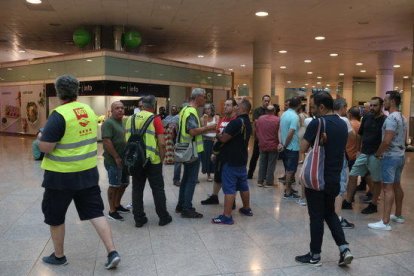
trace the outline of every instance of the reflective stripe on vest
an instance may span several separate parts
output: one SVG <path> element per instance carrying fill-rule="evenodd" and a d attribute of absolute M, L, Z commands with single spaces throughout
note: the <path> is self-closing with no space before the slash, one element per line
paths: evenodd
<path fill-rule="evenodd" d="M 65 173 L 83 171 L 97 166 L 97 117 L 92 109 L 88 105 L 77 102 L 71 102 L 57 107 L 54 111 L 60 114 L 65 119 L 65 130 L 64 135 L 51 152 L 45 155 L 41 167 L 46 170 Z"/>
<path fill-rule="evenodd" d="M 192 114 L 196 117 L 198 125 L 198 129 L 199 128 L 201 127 L 200 122 L 197 111 L 194 107 L 189 106 L 189 107 L 184 108 L 180 113 L 179 119 L 180 129 L 180 141 L 178 142 L 185 143 L 190 143 L 193 139 L 193 138 L 190 134 L 186 133 L 186 125 L 188 117 Z M 197 152 L 200 153 L 204 151 L 202 136 L 201 134 L 195 136 L 195 140 L 196 144 Z"/>

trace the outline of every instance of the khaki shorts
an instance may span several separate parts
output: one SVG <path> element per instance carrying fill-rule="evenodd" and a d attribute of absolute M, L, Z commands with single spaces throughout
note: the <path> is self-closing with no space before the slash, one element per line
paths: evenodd
<path fill-rule="evenodd" d="M 376 158 L 374 154 L 370 155 L 364 154 L 361 153 L 357 158 L 350 172 L 350 176 L 364 176 L 369 172 L 373 181 L 376 182 L 380 182 L 382 181 L 381 172 L 381 164 L 380 159 Z"/>

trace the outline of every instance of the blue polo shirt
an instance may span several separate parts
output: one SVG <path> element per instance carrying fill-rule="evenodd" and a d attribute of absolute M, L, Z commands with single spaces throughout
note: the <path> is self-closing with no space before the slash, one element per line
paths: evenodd
<path fill-rule="evenodd" d="M 281 143 L 284 144 L 288 135 L 290 129 L 296 130 L 295 131 L 293 137 L 291 141 L 287 147 L 288 150 L 295 151 L 299 151 L 300 149 L 299 138 L 298 134 L 299 126 L 299 117 L 298 115 L 293 109 L 289 108 L 288 110 L 283 113 L 281 117 L 280 122 Z"/>

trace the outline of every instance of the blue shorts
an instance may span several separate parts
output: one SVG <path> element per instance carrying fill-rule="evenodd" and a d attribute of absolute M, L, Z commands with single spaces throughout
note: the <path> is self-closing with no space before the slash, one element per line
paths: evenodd
<path fill-rule="evenodd" d="M 296 173 L 298 165 L 299 159 L 299 151 L 294 151 L 286 149 L 283 152 L 283 162 L 285 169 L 286 172 L 289 172 Z"/>
<path fill-rule="evenodd" d="M 226 163 L 225 163 L 222 168 L 222 176 L 221 174 L 222 182 L 222 186 L 223 192 L 225 195 L 236 194 L 236 191 L 244 192 L 249 191 L 249 187 L 247 181 L 247 171 L 245 166 L 238 167 L 234 167 L 230 166 Z"/>
<path fill-rule="evenodd" d="M 124 167 L 121 169 L 116 166 L 112 165 L 110 165 L 104 162 L 105 169 L 106 169 L 108 173 L 108 179 L 110 188 L 111 187 L 115 187 L 128 186 L 129 184 L 129 176 L 126 167 Z"/>
<path fill-rule="evenodd" d="M 405 156 L 384 156 L 382 160 L 381 159 L 382 172 L 382 176 L 383 184 L 387 184 L 400 183 L 401 175 L 405 162 Z"/>

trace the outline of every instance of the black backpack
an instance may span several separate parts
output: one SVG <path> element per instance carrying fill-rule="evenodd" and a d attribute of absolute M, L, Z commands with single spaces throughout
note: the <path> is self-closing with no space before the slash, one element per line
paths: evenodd
<path fill-rule="evenodd" d="M 132 172 L 140 168 L 144 168 L 148 162 L 148 158 L 146 156 L 146 146 L 143 137 L 149 125 L 154 119 L 154 115 L 151 115 L 146 121 L 141 129 L 137 132 L 135 126 L 135 122 L 136 114 L 134 114 L 131 119 L 131 135 L 128 140 L 124 153 L 123 162 L 127 168 L 130 175 L 132 175 Z"/>

